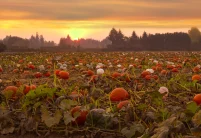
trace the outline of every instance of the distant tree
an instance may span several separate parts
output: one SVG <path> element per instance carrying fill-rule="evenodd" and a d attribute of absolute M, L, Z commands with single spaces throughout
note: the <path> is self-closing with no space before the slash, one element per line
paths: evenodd
<path fill-rule="evenodd" d="M 70 48 L 68 49 L 73 48 L 71 47 L 76 44 L 74 42 L 71 38 L 70 35 L 66 35 L 68 36 L 65 38 L 61 38 L 59 44 L 59 46 L 67 48 Z"/>
<path fill-rule="evenodd" d="M 80 51 L 81 47 L 79 44 L 76 48 L 78 52 Z"/>
<path fill-rule="evenodd" d="M 124 41 L 124 36 L 121 30 L 119 30 L 117 36 L 117 40 L 119 43 L 123 43 Z"/>
<path fill-rule="evenodd" d="M 131 40 L 135 41 L 139 39 L 139 37 L 137 35 L 135 31 L 132 32 L 132 37 L 131 35 L 130 40 Z"/>
<path fill-rule="evenodd" d="M 117 39 L 119 34 L 117 30 L 114 28 L 113 27 L 109 34 L 108 39 L 113 43 L 111 44 L 116 44 L 117 43 Z"/>
<path fill-rule="evenodd" d="M 147 33 L 144 31 L 142 37 L 142 39 L 147 39 L 148 37 Z"/>
<path fill-rule="evenodd" d="M 78 46 L 79 44 L 81 48 L 93 48 L 91 49 L 96 48 L 100 48 L 100 47 L 102 44 L 103 43 L 97 40 L 91 39 L 86 39 L 80 38 L 82 39 L 76 40 L 78 41 L 74 40 L 74 45 Z"/>
<path fill-rule="evenodd" d="M 127 44 L 126 43 L 128 39 L 126 38 L 128 37 L 125 37 L 121 30 L 118 31 L 114 28 L 113 27 L 109 34 L 108 38 L 112 43 L 106 46 L 110 49 L 117 50 L 121 50 L 127 47 Z"/>
<path fill-rule="evenodd" d="M 158 34 L 152 35 L 153 34 L 149 35 L 148 39 L 149 47 L 150 45 L 149 50 L 164 50 L 165 49 L 164 45 L 165 47 L 165 40 L 164 42 L 165 36 L 164 34 Z"/>
<path fill-rule="evenodd" d="M 105 39 L 103 39 L 100 43 L 102 44 L 100 44 L 102 48 L 106 48 L 108 46 L 106 45 L 111 45 L 112 43 L 108 38 L 107 36 Z"/>
<path fill-rule="evenodd" d="M 169 33 L 165 34 L 164 42 L 165 46 L 165 50 L 175 50 L 177 51 L 180 50 L 178 51 L 183 50 L 189 50 L 191 45 L 191 40 L 188 34 L 186 33 L 181 33 L 175 32 L 177 33 Z"/>
<path fill-rule="evenodd" d="M 44 47 L 44 45 L 45 41 L 43 35 L 40 35 L 39 42 L 40 40 L 40 47 Z"/>
<path fill-rule="evenodd" d="M 139 38 L 135 32 L 136 31 L 133 31 L 129 41 L 129 44 L 132 49 L 138 44 Z"/>
<path fill-rule="evenodd" d="M 149 44 L 148 41 L 148 34 L 144 31 L 142 36 L 141 39 L 141 43 L 145 50 L 150 50 Z"/>
<path fill-rule="evenodd" d="M 6 45 L 5 45 L 2 43 L 0 43 L 0 52 L 4 52 L 7 48 Z"/>
<path fill-rule="evenodd" d="M 59 46 L 64 47 L 66 46 L 65 39 L 66 38 L 60 38 Z"/>
<path fill-rule="evenodd" d="M 7 47 L 7 49 L 22 49 L 27 48 L 29 44 L 29 40 L 28 39 L 24 39 L 16 36 L 6 36 L 3 40 L 3 45 L 4 43 Z"/>
<path fill-rule="evenodd" d="M 113 50 L 134 50 L 138 51 L 140 50 L 153 51 L 160 50 L 158 51 L 165 50 L 174 50 L 178 51 L 183 50 L 187 50 L 187 51 L 191 49 L 192 50 L 197 50 L 201 49 L 201 45 L 201 43 L 197 45 L 199 45 L 200 45 L 200 47 L 198 46 L 196 48 L 196 44 L 192 49 L 191 42 L 191 40 L 188 34 L 186 33 L 178 32 L 174 33 L 158 34 L 160 33 L 152 34 L 148 34 L 144 31 L 141 37 L 138 37 L 135 32 L 135 31 L 132 32 L 132 36 L 130 37 L 125 37 L 121 31 L 117 31 L 113 28 L 110 32 L 109 36 L 108 37 L 111 41 L 112 39 L 112 44 L 108 45 L 107 46 L 108 49 Z"/>
<path fill-rule="evenodd" d="M 45 46 L 45 42 L 46 42 L 43 36 L 44 35 L 39 35 L 37 32 L 35 36 L 34 37 L 33 34 L 29 40 L 30 44 L 29 42 L 29 48 L 38 49 Z"/>
<path fill-rule="evenodd" d="M 191 39 L 192 43 L 199 43 L 201 39 L 201 33 L 197 27 L 192 27 L 188 32 L 189 35 Z"/>
<path fill-rule="evenodd" d="M 51 47 L 56 46 L 55 42 L 53 41 L 45 41 L 44 43 L 44 47 Z"/>

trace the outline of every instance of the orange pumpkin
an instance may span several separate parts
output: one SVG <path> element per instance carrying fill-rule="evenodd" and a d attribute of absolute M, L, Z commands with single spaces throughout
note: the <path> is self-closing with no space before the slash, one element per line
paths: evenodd
<path fill-rule="evenodd" d="M 152 78 L 156 80 L 158 80 L 158 76 L 157 75 L 153 75 Z"/>
<path fill-rule="evenodd" d="M 148 71 L 144 71 L 141 73 L 141 77 L 145 78 L 146 76 L 152 74 Z"/>
<path fill-rule="evenodd" d="M 94 75 L 94 72 L 92 70 L 88 70 L 87 73 L 88 76 L 90 76 Z"/>
<path fill-rule="evenodd" d="M 43 74 L 45 77 L 49 77 L 51 75 L 50 72 L 46 72 Z"/>
<path fill-rule="evenodd" d="M 149 80 L 153 77 L 150 75 L 146 75 L 145 78 L 147 80 Z"/>
<path fill-rule="evenodd" d="M 178 69 L 176 68 L 174 68 L 170 71 L 174 72 L 178 72 Z"/>
<path fill-rule="evenodd" d="M 98 75 L 92 75 L 90 79 L 90 82 L 96 82 L 98 78 Z"/>
<path fill-rule="evenodd" d="M 33 85 L 25 85 L 23 92 L 25 95 L 31 90 L 37 89 L 36 88 L 36 86 L 32 84 Z"/>
<path fill-rule="evenodd" d="M 113 78 L 117 78 L 121 76 L 121 74 L 117 72 L 114 72 L 112 75 Z"/>
<path fill-rule="evenodd" d="M 68 79 L 69 77 L 69 73 L 65 71 L 60 71 L 59 73 L 59 77 L 62 79 Z"/>
<path fill-rule="evenodd" d="M 14 68 L 13 73 L 18 73 L 19 71 L 19 69 L 15 69 Z"/>
<path fill-rule="evenodd" d="M 193 72 L 197 73 L 198 72 L 200 71 L 200 68 L 196 66 L 196 67 L 193 68 Z"/>
<path fill-rule="evenodd" d="M 38 72 L 37 72 L 33 75 L 37 78 L 41 78 L 42 77 L 42 73 Z"/>
<path fill-rule="evenodd" d="M 110 100 L 113 101 L 120 101 L 125 100 L 129 98 L 129 94 L 128 93 L 125 89 L 121 88 L 115 88 L 110 94 Z"/>
<path fill-rule="evenodd" d="M 29 64 L 28 67 L 30 69 L 35 69 L 35 66 L 31 64 Z"/>
<path fill-rule="evenodd" d="M 198 94 L 194 96 L 193 101 L 197 103 L 197 105 L 200 105 L 201 103 L 201 94 Z"/>
<path fill-rule="evenodd" d="M 163 75 L 167 75 L 167 71 L 166 70 L 162 70 L 161 73 Z"/>
<path fill-rule="evenodd" d="M 201 76 L 197 74 L 192 76 L 192 81 L 197 80 L 198 82 L 201 78 Z"/>
<path fill-rule="evenodd" d="M 61 70 L 57 70 L 59 69 L 55 70 L 54 73 L 57 75 L 55 76 L 59 76 L 59 74 Z"/>
<path fill-rule="evenodd" d="M 127 100 L 123 101 L 121 101 L 117 106 L 118 109 L 120 109 L 125 106 L 127 106 L 130 102 Z"/>
<path fill-rule="evenodd" d="M 86 117 L 88 113 L 88 111 L 84 110 L 86 111 L 82 110 L 81 111 L 81 106 L 78 106 L 74 107 L 71 111 L 72 117 L 74 117 L 74 115 L 77 111 L 78 112 L 81 114 L 76 118 L 75 122 L 72 123 L 77 123 L 79 125 L 84 125 L 85 121 L 86 121 Z"/>
<path fill-rule="evenodd" d="M 11 91 L 12 93 L 12 98 L 16 98 L 16 93 L 18 89 L 17 87 L 13 86 L 7 86 L 2 92 L 3 96 L 6 92 Z"/>

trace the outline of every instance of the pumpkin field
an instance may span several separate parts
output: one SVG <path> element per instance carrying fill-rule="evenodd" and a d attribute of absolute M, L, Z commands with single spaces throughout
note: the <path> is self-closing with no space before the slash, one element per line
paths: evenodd
<path fill-rule="evenodd" d="M 75 52 L 67 53 L 0 53 L 0 138 L 26 138 L 30 137 L 65 138 L 148 138 L 201 138 L 201 52 L 96 52 L 87 53 Z"/>

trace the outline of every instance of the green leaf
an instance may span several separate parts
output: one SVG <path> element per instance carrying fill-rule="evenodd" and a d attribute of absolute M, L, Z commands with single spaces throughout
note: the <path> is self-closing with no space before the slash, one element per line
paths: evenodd
<path fill-rule="evenodd" d="M 78 104 L 77 101 L 70 100 L 66 99 L 65 99 L 61 101 L 59 107 L 63 110 L 68 110 L 72 107 L 70 106 L 74 106 Z"/>
<path fill-rule="evenodd" d="M 148 106 L 145 104 L 139 104 L 137 107 L 137 109 L 142 110 L 146 109 Z"/>
<path fill-rule="evenodd" d="M 53 98 L 54 93 L 56 92 L 56 88 L 47 88 L 46 85 L 42 85 L 38 87 L 34 90 L 29 91 L 29 92 L 26 96 L 27 99 L 30 100 L 35 100 L 37 98 L 46 97 Z"/>
<path fill-rule="evenodd" d="M 186 108 L 187 112 L 189 112 L 193 114 L 195 114 L 199 108 L 199 106 L 194 102 L 190 102 L 188 103 Z"/>
<path fill-rule="evenodd" d="M 23 94 L 24 86 L 20 86 L 17 90 L 15 95 L 18 97 L 22 96 Z"/>
<path fill-rule="evenodd" d="M 192 121 L 196 126 L 197 126 L 201 125 L 201 110 L 193 116 Z"/>
<path fill-rule="evenodd" d="M 62 115 L 60 111 L 58 110 L 56 110 L 54 118 L 55 121 L 54 122 L 55 124 L 59 124 L 60 120 L 62 117 Z"/>
<path fill-rule="evenodd" d="M 35 110 L 42 105 L 42 102 L 38 102 L 34 104 L 33 107 Z"/>
<path fill-rule="evenodd" d="M 130 130 L 126 127 L 122 129 L 121 132 L 125 137 L 126 135 L 126 138 L 131 138 L 135 135 L 135 131 L 132 131 Z"/>
<path fill-rule="evenodd" d="M 168 137 L 169 134 L 171 129 L 174 125 L 175 122 L 177 118 L 176 117 L 172 117 L 160 123 L 156 129 L 154 131 L 155 134 L 150 138 L 164 138 Z"/>
<path fill-rule="evenodd" d="M 75 118 L 73 118 L 70 112 L 65 112 L 64 115 L 64 121 L 65 125 L 68 125 L 70 122 L 75 121 Z"/>
<path fill-rule="evenodd" d="M 13 92 L 14 91 L 9 90 L 7 91 L 5 91 L 4 94 L 5 98 L 8 99 L 12 98 Z"/>
<path fill-rule="evenodd" d="M 74 118 L 75 118 L 79 117 L 81 114 L 79 111 L 77 111 L 73 114 Z"/>
<path fill-rule="evenodd" d="M 163 104 L 163 100 L 162 99 L 163 95 L 158 92 L 149 92 L 151 93 L 147 93 L 151 96 L 152 100 L 152 102 L 157 105 L 160 106 Z"/>
<path fill-rule="evenodd" d="M 158 110 L 160 111 L 160 114 L 164 119 L 167 119 L 170 115 L 169 111 L 167 110 L 169 109 L 163 108 Z"/>
<path fill-rule="evenodd" d="M 134 123 L 130 128 L 130 129 L 127 127 L 123 128 L 121 131 L 122 134 L 128 138 L 131 138 L 136 135 L 136 132 L 138 132 L 142 134 L 144 133 L 145 129 L 145 127 L 141 124 Z"/>
<path fill-rule="evenodd" d="M 26 94 L 26 98 L 31 99 L 35 99 L 36 98 L 36 94 L 34 90 L 30 90 L 32 91 L 28 91 L 30 92 Z"/>
<path fill-rule="evenodd" d="M 60 120 L 62 117 L 62 115 L 60 111 L 58 110 L 57 109 L 54 115 L 55 116 L 50 116 L 50 115 L 47 109 L 43 106 L 41 108 L 41 113 L 42 113 L 41 117 L 42 121 L 46 124 L 47 127 L 51 127 L 57 124 L 59 124 Z"/>
<path fill-rule="evenodd" d="M 134 130 L 138 132 L 143 133 L 145 131 L 145 127 L 141 124 L 133 124 L 135 125 L 131 126 L 131 130 Z"/>

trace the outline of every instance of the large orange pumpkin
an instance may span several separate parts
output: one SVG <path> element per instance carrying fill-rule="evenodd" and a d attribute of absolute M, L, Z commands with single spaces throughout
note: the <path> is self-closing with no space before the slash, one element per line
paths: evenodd
<path fill-rule="evenodd" d="M 88 111 L 81 110 L 81 106 L 78 106 L 74 107 L 71 111 L 72 117 L 74 117 L 74 114 L 77 112 L 81 113 L 80 114 L 76 119 L 74 123 L 77 123 L 79 125 L 84 125 L 85 121 L 86 121 L 86 117 L 88 113 Z"/>
<path fill-rule="evenodd" d="M 129 94 L 128 93 L 125 89 L 121 88 L 115 88 L 110 94 L 110 100 L 113 101 L 120 101 L 125 100 L 129 98 Z"/>

